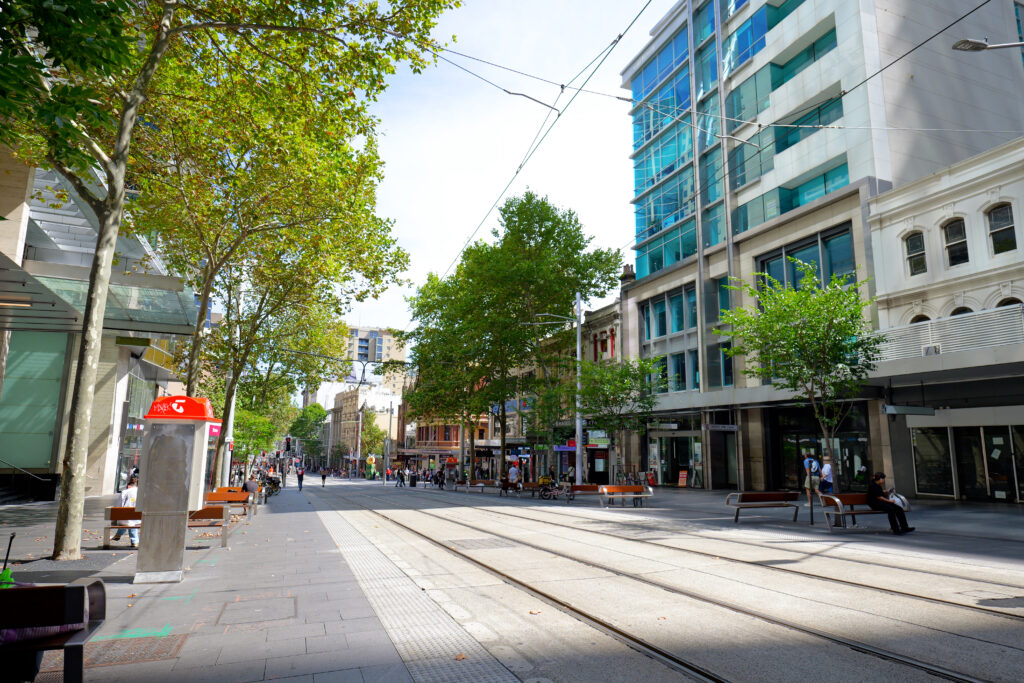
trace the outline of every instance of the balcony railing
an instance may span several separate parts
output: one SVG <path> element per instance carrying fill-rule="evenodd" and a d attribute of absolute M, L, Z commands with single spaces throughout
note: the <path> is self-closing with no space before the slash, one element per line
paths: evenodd
<path fill-rule="evenodd" d="M 889 361 L 952 353 L 1013 344 L 1024 344 L 1024 305 L 1019 304 L 970 313 L 883 330 L 887 338 L 881 349 L 880 361 Z"/>

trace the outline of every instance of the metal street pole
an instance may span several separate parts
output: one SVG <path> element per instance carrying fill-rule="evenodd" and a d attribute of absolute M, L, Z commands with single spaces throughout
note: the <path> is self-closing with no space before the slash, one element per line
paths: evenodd
<path fill-rule="evenodd" d="M 582 356 L 582 321 L 581 292 L 576 293 L 576 312 L 577 316 L 576 325 L 576 387 L 575 406 L 576 410 L 575 421 L 576 455 L 576 484 L 582 484 L 583 458 L 581 400 L 582 383 L 581 378 Z"/>
<path fill-rule="evenodd" d="M 357 436 L 357 446 L 356 457 L 353 469 L 353 479 L 358 472 L 359 461 L 361 460 L 361 433 L 363 414 L 363 410 L 361 406 L 359 410 Z"/>

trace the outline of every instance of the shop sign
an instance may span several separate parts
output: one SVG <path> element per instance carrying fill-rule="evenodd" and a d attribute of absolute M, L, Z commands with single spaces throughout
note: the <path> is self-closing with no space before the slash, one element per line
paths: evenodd
<path fill-rule="evenodd" d="M 679 429 L 679 423 L 652 423 L 648 425 L 648 429 L 652 431 L 670 431 Z"/>
<path fill-rule="evenodd" d="M 678 487 L 687 487 L 688 471 L 684 469 L 685 470 L 680 470 L 678 477 Z"/>
<path fill-rule="evenodd" d="M 553 449 L 557 452 L 575 452 L 575 446 L 569 446 L 555 445 Z"/>
<path fill-rule="evenodd" d="M 599 437 L 597 438 L 591 438 L 590 440 L 594 446 L 610 446 L 610 439 L 603 437 Z"/>
<path fill-rule="evenodd" d="M 607 436 L 607 432 L 604 430 L 598 430 L 589 430 L 590 441 L 594 443 L 601 443 L 600 439 L 605 439 Z"/>
<path fill-rule="evenodd" d="M 709 424 L 705 424 L 704 427 L 707 431 L 730 432 L 738 432 L 738 425 Z"/>

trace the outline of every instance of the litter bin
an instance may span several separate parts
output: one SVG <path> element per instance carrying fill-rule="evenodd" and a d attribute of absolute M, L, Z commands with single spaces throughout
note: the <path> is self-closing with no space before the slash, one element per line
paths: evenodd
<path fill-rule="evenodd" d="M 410 474 L 409 479 L 409 486 L 412 487 L 416 487 L 418 479 L 418 476 L 414 474 Z"/>

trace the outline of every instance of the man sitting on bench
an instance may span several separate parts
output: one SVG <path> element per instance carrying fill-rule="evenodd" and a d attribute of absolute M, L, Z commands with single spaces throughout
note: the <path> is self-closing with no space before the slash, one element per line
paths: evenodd
<path fill-rule="evenodd" d="M 138 492 L 138 477 L 135 475 L 130 476 L 125 489 L 121 492 L 120 503 L 120 507 L 136 507 L 137 496 Z M 125 526 L 132 527 L 127 529 L 131 548 L 137 548 L 139 536 L 139 527 L 141 522 L 137 520 L 126 520 L 120 523 Z M 119 541 L 126 529 L 120 528 L 115 532 L 113 540 Z"/>
<path fill-rule="evenodd" d="M 868 484 L 867 503 L 870 508 L 883 511 L 887 513 L 892 532 L 897 535 L 913 532 L 915 528 L 908 525 L 903 508 L 896 504 L 894 500 L 886 495 L 883 488 L 886 476 L 883 472 L 876 472 L 872 481 Z"/>

